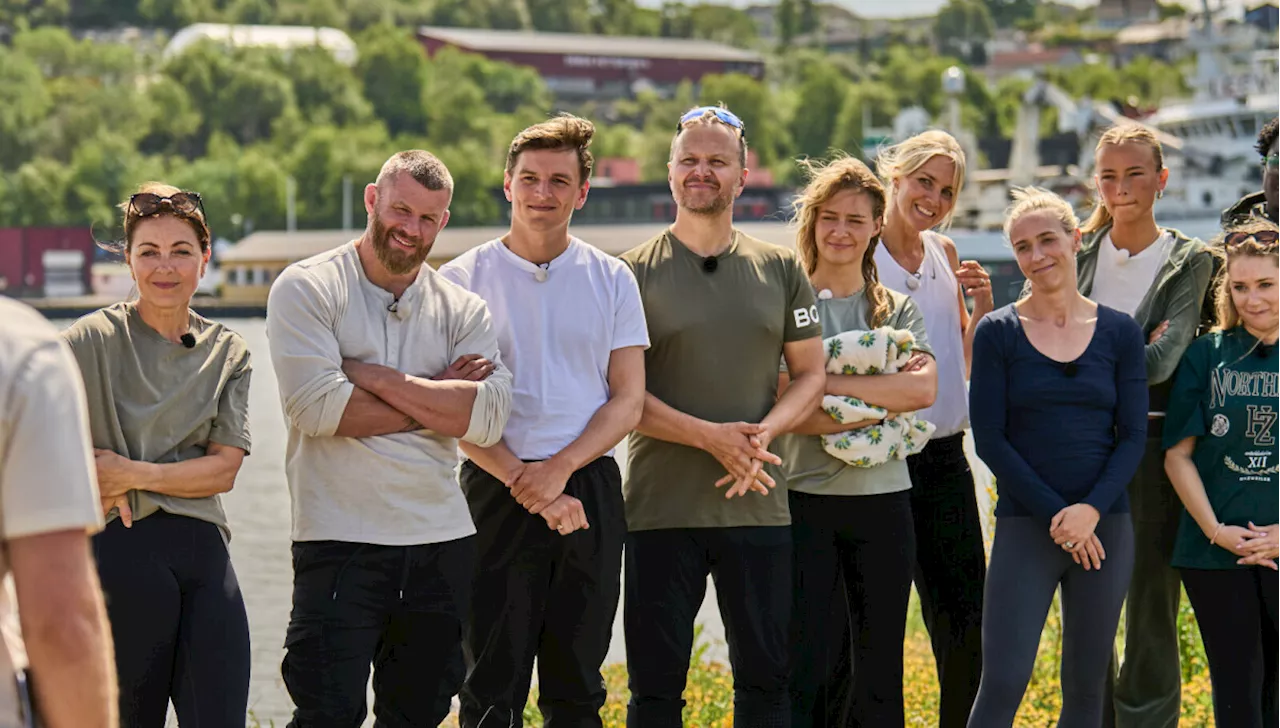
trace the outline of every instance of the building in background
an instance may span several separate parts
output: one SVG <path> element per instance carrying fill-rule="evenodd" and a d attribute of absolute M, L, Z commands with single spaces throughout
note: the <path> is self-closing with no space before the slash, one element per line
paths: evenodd
<path fill-rule="evenodd" d="M 198 23 L 184 28 L 176 33 L 165 48 L 163 54 L 166 59 L 181 54 L 185 49 L 202 41 L 208 40 L 228 47 L 269 47 L 287 51 L 292 48 L 317 46 L 328 50 L 338 62 L 348 66 L 354 66 L 358 56 L 356 44 L 345 32 L 335 28 L 326 27 Z"/>
<path fill-rule="evenodd" d="M 764 60 L 761 54 L 706 40 L 456 28 L 421 27 L 416 34 L 430 56 L 447 46 L 482 55 L 490 59 L 530 67 L 537 71 L 561 102 L 608 101 L 630 98 L 643 90 L 652 90 L 663 96 L 671 96 L 682 81 L 697 83 L 710 74 L 739 73 L 761 80 L 764 74 Z"/>
<path fill-rule="evenodd" d="M 1268 2 L 1249 9 L 1245 13 L 1245 23 L 1273 36 L 1280 30 L 1280 10 L 1276 3 Z"/>
<path fill-rule="evenodd" d="M 1099 0 L 1096 11 L 1096 20 L 1098 27 L 1105 29 L 1121 29 L 1136 23 L 1151 22 L 1158 21 L 1160 17 L 1158 0 Z"/>

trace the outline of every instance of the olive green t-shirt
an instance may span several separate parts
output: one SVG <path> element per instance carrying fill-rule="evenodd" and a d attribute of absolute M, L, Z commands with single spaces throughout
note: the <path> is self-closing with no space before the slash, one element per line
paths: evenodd
<path fill-rule="evenodd" d="M 1250 521 L 1262 527 L 1280 521 L 1280 493 L 1277 456 L 1278 376 L 1277 347 L 1257 347 L 1257 340 L 1241 326 L 1204 335 L 1191 343 L 1179 365 L 1169 397 L 1163 434 L 1164 448 L 1171 448 L 1189 436 L 1196 439 L 1192 457 L 1217 520 L 1228 525 L 1247 527 Z M 1237 564 L 1238 557 L 1226 549 L 1210 543 L 1189 513 L 1183 508 L 1171 564 L 1176 567 L 1198 569 L 1251 569 Z"/>
<path fill-rule="evenodd" d="M 189 329 L 197 341 L 193 349 L 167 340 L 143 321 L 134 302 L 122 302 L 84 316 L 63 332 L 81 370 L 87 394 L 93 447 L 112 451 L 131 460 L 167 464 L 204 456 L 210 443 L 250 450 L 248 402 L 251 369 L 249 351 L 240 335 L 191 311 Z M 127 495 L 135 521 L 160 510 L 213 523 L 229 538 L 227 519 L 218 496 L 185 498 L 132 489 Z"/>
<path fill-rule="evenodd" d="M 779 438 L 779 455 L 782 459 L 789 489 L 811 494 L 847 496 L 870 495 L 896 492 L 910 489 L 911 481 L 905 460 L 894 458 L 876 467 L 866 468 L 852 466 L 826 452 L 820 436 L 790 434 Z M 819 299 L 817 303 L 824 339 L 849 331 L 872 329 L 867 319 L 871 308 L 863 290 L 846 298 Z M 886 288 L 892 308 L 889 317 L 882 325 L 911 332 L 915 338 L 914 350 L 933 355 L 927 340 L 923 317 L 912 298 Z"/>
<path fill-rule="evenodd" d="M 621 256 L 635 273 L 645 311 L 651 344 L 645 355 L 647 391 L 676 410 L 710 422 L 760 422 L 775 405 L 779 364 L 784 343 L 818 337 L 821 333 L 813 292 L 792 251 L 736 232 L 729 249 L 717 257 L 714 270 L 667 231 Z M 767 466 L 778 485 L 768 496 L 753 493 L 726 501 L 725 490 L 714 485 L 727 472 L 711 454 L 698 449 L 633 433 L 629 439 L 627 476 L 624 486 L 628 526 L 633 531 L 661 529 L 789 525 L 785 480 L 777 468 Z"/>

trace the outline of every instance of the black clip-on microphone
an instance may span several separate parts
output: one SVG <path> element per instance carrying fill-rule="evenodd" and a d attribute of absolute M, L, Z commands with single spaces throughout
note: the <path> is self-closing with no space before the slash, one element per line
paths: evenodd
<path fill-rule="evenodd" d="M 181 334 L 180 341 L 183 346 L 188 349 L 193 349 L 196 344 L 196 340 L 193 334 L 189 333 Z"/>

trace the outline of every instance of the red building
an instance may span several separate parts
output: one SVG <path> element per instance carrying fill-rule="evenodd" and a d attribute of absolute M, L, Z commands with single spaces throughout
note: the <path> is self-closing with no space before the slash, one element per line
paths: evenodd
<path fill-rule="evenodd" d="M 90 273 L 95 254 L 96 245 L 89 227 L 60 227 L 56 228 L 0 228 L 0 293 L 9 296 L 82 295 L 90 290 Z"/>
<path fill-rule="evenodd" d="M 667 96 L 683 81 L 699 82 L 706 74 L 741 73 L 760 80 L 764 74 L 764 59 L 759 54 L 719 43 L 703 40 L 454 28 L 424 27 L 418 30 L 418 37 L 430 56 L 444 47 L 453 47 L 495 60 L 532 67 L 542 76 L 551 90 L 562 100 L 601 100 L 627 98 L 647 87 Z"/>

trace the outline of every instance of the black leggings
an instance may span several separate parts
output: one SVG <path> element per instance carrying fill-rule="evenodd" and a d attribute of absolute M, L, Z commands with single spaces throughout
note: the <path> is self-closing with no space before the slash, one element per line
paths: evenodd
<path fill-rule="evenodd" d="M 92 542 L 112 630 L 119 686 L 120 728 L 162 728 L 171 698 L 182 728 L 243 728 L 246 723 L 250 668 L 249 632 L 246 612 L 232 564 L 218 527 L 204 521 L 159 511 L 126 527 L 116 518 Z"/>
<path fill-rule="evenodd" d="M 915 544 L 909 491 L 863 496 L 814 495 L 792 491 L 789 495 L 792 523 L 794 586 L 791 631 L 791 703 L 793 728 L 827 725 L 821 698 L 831 651 L 840 650 L 831 640 L 833 611 L 831 605 L 837 597 L 846 608 L 834 612 L 847 622 L 852 634 L 850 703 L 851 717 L 839 724 L 884 728 L 904 725 L 903 682 L 903 647 Z M 842 583 L 844 594 L 836 596 L 836 589 Z"/>
<path fill-rule="evenodd" d="M 1058 728 L 1100 728 L 1103 723 L 1107 669 L 1111 657 L 1121 608 L 1130 580 L 1134 556 L 1133 527 L 1128 513 L 1104 515 L 1095 530 L 1108 556 L 1100 569 L 1087 571 L 1050 538 L 1047 522 L 1031 517 L 1009 517 L 997 519 L 991 562 L 987 572 L 982 628 L 984 661 L 979 690 L 969 721 L 970 728 L 1011 727 L 1031 677 L 1045 620 L 1057 589 L 1061 586 L 1063 615 L 1061 676 L 1062 708 Z"/>
<path fill-rule="evenodd" d="M 1280 638 L 1277 631 L 1277 572 L 1263 567 L 1216 570 L 1181 569 L 1182 580 L 1194 610 L 1204 644 L 1210 671 L 1216 725 L 1226 728 L 1275 728 L 1278 723 L 1278 705 L 1277 642 Z"/>

